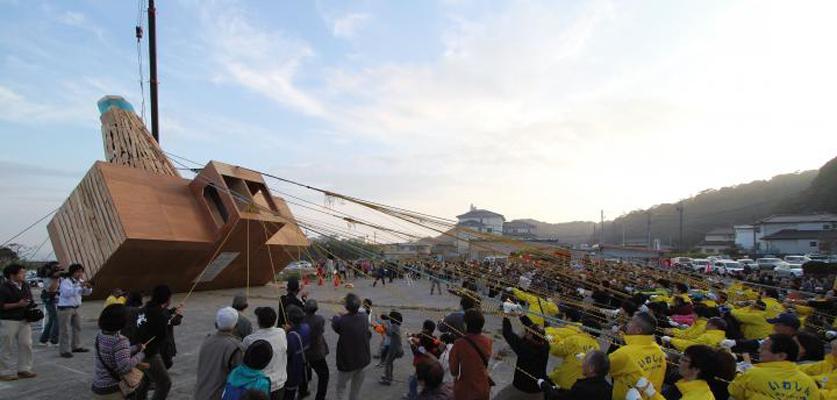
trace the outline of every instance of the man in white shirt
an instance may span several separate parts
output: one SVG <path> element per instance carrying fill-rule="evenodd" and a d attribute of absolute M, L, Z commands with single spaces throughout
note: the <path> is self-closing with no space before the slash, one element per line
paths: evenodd
<path fill-rule="evenodd" d="M 72 352 L 87 352 L 90 350 L 80 346 L 80 333 L 81 329 L 80 320 L 78 309 L 82 301 L 82 296 L 91 295 L 92 289 L 88 283 L 83 281 L 84 267 L 79 264 L 73 264 L 69 266 L 67 276 L 61 278 L 59 286 L 59 293 L 57 307 L 58 311 L 59 329 L 59 350 L 61 357 L 68 358 L 73 358 Z"/>
<path fill-rule="evenodd" d="M 273 356 L 269 364 L 261 371 L 269 378 L 271 383 L 270 393 L 270 400 L 282 399 L 284 395 L 284 386 L 287 380 L 287 340 L 285 331 L 281 328 L 275 327 L 277 318 L 277 314 L 275 310 L 270 307 L 257 307 L 254 312 L 257 317 L 258 329 L 244 338 L 243 343 L 245 348 L 256 341 L 261 340 L 265 340 L 271 345 L 273 352 Z"/>

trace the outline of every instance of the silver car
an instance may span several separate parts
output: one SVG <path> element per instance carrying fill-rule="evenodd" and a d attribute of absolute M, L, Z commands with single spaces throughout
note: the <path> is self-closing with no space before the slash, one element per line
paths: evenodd
<path fill-rule="evenodd" d="M 756 260 L 759 270 L 772 270 L 776 268 L 776 267 L 781 264 L 785 262 L 779 258 L 771 257 L 767 257 L 765 258 L 759 258 Z"/>

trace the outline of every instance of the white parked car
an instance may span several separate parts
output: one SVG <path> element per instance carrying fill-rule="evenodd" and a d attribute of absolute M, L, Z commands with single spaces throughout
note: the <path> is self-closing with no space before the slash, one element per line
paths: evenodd
<path fill-rule="evenodd" d="M 302 260 L 298 260 L 292 262 L 287 265 L 286 270 L 289 271 L 313 270 L 313 265 L 308 261 Z"/>
<path fill-rule="evenodd" d="M 764 258 L 760 258 L 756 260 L 757 265 L 760 270 L 772 270 L 785 261 L 778 258 L 772 257 L 766 257 Z"/>
<path fill-rule="evenodd" d="M 710 260 L 706 259 L 693 259 L 692 262 L 692 269 L 697 272 L 705 272 L 706 268 L 712 264 Z"/>
<path fill-rule="evenodd" d="M 692 258 L 688 257 L 672 257 L 671 260 L 671 265 L 676 267 L 685 266 L 690 266 L 693 260 Z"/>
<path fill-rule="evenodd" d="M 776 266 L 773 270 L 777 277 L 787 277 L 789 276 L 800 277 L 804 274 L 801 265 L 786 263 L 788 262 L 783 262 Z"/>
<path fill-rule="evenodd" d="M 801 265 L 812 260 L 808 257 L 806 256 L 794 255 L 789 255 L 784 257 L 784 261 L 792 265 L 797 265 L 801 267 Z"/>
<path fill-rule="evenodd" d="M 726 260 L 719 260 L 714 263 L 714 271 L 721 273 L 739 273 L 744 271 L 744 267 L 738 262 L 733 260 L 728 259 Z"/>

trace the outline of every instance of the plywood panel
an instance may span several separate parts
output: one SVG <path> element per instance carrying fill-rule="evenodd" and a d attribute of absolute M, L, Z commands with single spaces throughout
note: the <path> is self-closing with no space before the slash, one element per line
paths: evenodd
<path fill-rule="evenodd" d="M 118 219 L 122 225 L 127 238 L 132 239 L 211 242 L 217 238 L 215 229 L 202 212 L 201 205 L 189 188 L 189 181 L 181 178 L 157 175 L 141 170 L 102 163 L 102 172 L 112 200 L 118 213 Z"/>
<path fill-rule="evenodd" d="M 140 119 L 134 112 L 115 107 L 111 108 L 101 115 L 103 141 L 106 159 L 113 164 L 128 166 L 161 175 L 174 176 L 179 176 L 171 161 L 167 158 L 158 145 L 153 139 Z"/>

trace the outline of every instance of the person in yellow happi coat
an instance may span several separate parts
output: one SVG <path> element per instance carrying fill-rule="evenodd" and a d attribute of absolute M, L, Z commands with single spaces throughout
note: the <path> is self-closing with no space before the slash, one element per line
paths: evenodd
<path fill-rule="evenodd" d="M 799 368 L 802 372 L 810 376 L 820 384 L 822 396 L 826 399 L 837 399 L 837 340 L 831 342 L 831 353 L 825 356 L 824 360 L 815 363 L 800 365 Z"/>
<path fill-rule="evenodd" d="M 657 327 L 656 319 L 647 312 L 638 312 L 633 316 L 628 324 L 624 338 L 626 344 L 610 354 L 611 369 L 610 373 L 613 380 L 613 400 L 624 400 L 629 390 L 636 387 L 642 381 L 649 382 L 655 392 L 651 399 L 664 400 L 660 392 L 666 372 L 666 356 L 655 340 L 654 334 Z M 606 351 L 608 346 L 603 344 L 602 351 Z M 644 391 L 648 389 L 648 385 L 643 385 Z"/>
<path fill-rule="evenodd" d="M 664 336 L 660 339 L 665 343 L 670 343 L 676 350 L 683 351 L 690 346 L 697 345 L 704 345 L 715 348 L 719 347 L 721 343 L 725 338 L 727 324 L 722 318 L 714 317 L 707 322 L 705 331 L 696 337 L 687 339 L 667 336 Z"/>
<path fill-rule="evenodd" d="M 773 327 L 767 320 L 765 309 L 765 303 L 758 301 L 753 306 L 732 310 L 731 315 L 737 319 L 741 324 L 741 331 L 746 340 L 752 340 L 765 338 L 773 331 Z"/>
<path fill-rule="evenodd" d="M 527 315 L 532 322 L 538 325 L 544 325 L 544 319 L 542 315 L 550 316 L 554 317 L 558 314 L 559 310 L 557 305 L 551 301 L 546 299 L 526 292 L 516 288 L 511 288 L 514 295 L 520 300 L 527 302 L 529 305 Z"/>
<path fill-rule="evenodd" d="M 728 387 L 730 396 L 738 400 L 806 399 L 819 400 L 821 395 L 820 391 L 814 379 L 802 372 L 795 363 L 798 355 L 799 348 L 792 336 L 781 334 L 773 334 L 761 344 L 759 351 L 760 362 L 735 378 Z"/>
<path fill-rule="evenodd" d="M 682 379 L 676 382 L 675 385 L 682 395 L 681 400 L 716 400 L 709 386 L 708 381 L 715 378 L 714 370 L 717 362 L 716 351 L 708 346 L 700 345 L 692 345 L 684 350 L 684 355 L 680 357 L 679 370 Z"/>
<path fill-rule="evenodd" d="M 589 350 L 598 349 L 599 347 L 598 341 L 586 332 L 580 332 L 569 336 L 550 344 L 550 353 L 554 356 L 563 358 L 562 363 L 548 374 L 550 378 L 559 388 L 568 389 L 572 387 L 578 379 L 582 377 L 582 359 L 578 356 L 586 354 Z"/>

